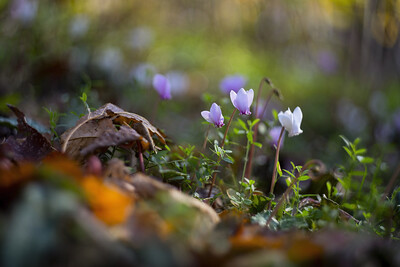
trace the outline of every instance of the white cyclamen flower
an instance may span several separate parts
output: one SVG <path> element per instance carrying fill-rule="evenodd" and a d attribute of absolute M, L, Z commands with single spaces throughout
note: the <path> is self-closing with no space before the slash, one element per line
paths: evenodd
<path fill-rule="evenodd" d="M 279 120 L 282 126 L 288 131 L 289 135 L 289 137 L 295 136 L 300 134 L 303 132 L 300 128 L 301 123 L 303 115 L 301 109 L 298 107 L 296 107 L 293 113 L 291 111 L 289 107 L 287 111 L 286 110 L 283 114 L 282 110 L 278 115 Z"/>

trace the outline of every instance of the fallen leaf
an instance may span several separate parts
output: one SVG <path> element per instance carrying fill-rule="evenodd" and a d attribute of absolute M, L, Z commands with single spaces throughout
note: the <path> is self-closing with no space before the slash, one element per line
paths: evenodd
<path fill-rule="evenodd" d="M 107 118 L 102 118 L 100 119 L 94 119 L 90 120 L 83 124 L 78 128 L 73 128 L 63 133 L 60 137 L 62 143 L 68 142 L 65 152 L 71 157 L 79 161 L 85 159 L 81 152 L 83 149 L 89 146 L 96 141 L 96 139 L 103 136 L 107 132 L 116 130 L 113 124 L 111 119 Z"/>
<path fill-rule="evenodd" d="M 81 155 L 85 156 L 94 152 L 108 148 L 110 146 L 118 146 L 126 143 L 130 143 L 137 140 L 141 142 L 143 148 L 149 147 L 148 141 L 145 139 L 133 129 L 128 126 L 122 125 L 118 131 L 107 131 L 99 137 L 97 138 L 90 144 L 80 151 Z"/>
<path fill-rule="evenodd" d="M 47 139 L 38 131 L 27 123 L 24 113 L 17 108 L 11 105 L 7 105 L 14 113 L 18 117 L 18 122 L 17 129 L 18 127 L 18 132 L 16 137 L 12 136 L 8 137 L 5 143 L 9 145 L 12 150 L 12 156 L 15 160 L 20 161 L 26 160 L 27 161 L 39 161 L 52 151 L 56 151 L 55 150 Z"/>
<path fill-rule="evenodd" d="M 161 142 L 165 144 L 164 135 L 155 127 L 149 123 L 147 119 L 134 113 L 130 113 L 110 103 L 104 105 L 95 111 L 90 113 L 79 119 L 75 126 L 61 135 L 62 151 L 77 159 L 82 160 L 84 156 L 96 149 L 107 146 L 107 141 L 111 145 L 118 143 L 119 144 L 135 140 L 140 140 L 143 149 L 151 149 L 156 152 L 156 148 L 152 136 L 156 135 Z M 100 137 L 103 137 L 106 132 L 108 136 L 101 140 L 95 140 Z M 114 124 L 119 126 L 121 133 L 118 133 Z M 88 148 L 81 152 L 86 146 Z M 130 131 L 126 127 L 132 128 Z"/>
<path fill-rule="evenodd" d="M 108 225 L 112 225 L 119 224 L 125 221 L 129 215 L 129 213 L 132 208 L 133 199 L 123 193 L 114 186 L 110 185 L 104 184 L 101 178 L 91 175 L 90 175 L 83 178 L 81 182 L 82 187 L 86 194 L 88 201 L 90 207 L 96 217 Z"/>

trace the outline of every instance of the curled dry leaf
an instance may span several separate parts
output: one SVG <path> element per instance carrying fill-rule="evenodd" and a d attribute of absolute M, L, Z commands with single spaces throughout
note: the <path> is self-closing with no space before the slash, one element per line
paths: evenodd
<path fill-rule="evenodd" d="M 15 160 L 19 161 L 23 160 L 30 161 L 38 161 L 45 157 L 49 153 L 55 150 L 47 139 L 38 131 L 27 123 L 24 113 L 14 106 L 8 104 L 8 106 L 14 113 L 17 117 L 18 125 L 18 133 L 16 137 L 11 136 L 7 139 L 5 143 L 9 145 L 12 149 L 12 156 Z"/>
<path fill-rule="evenodd" d="M 150 124 L 148 120 L 141 116 L 134 113 L 130 113 L 125 111 L 114 104 L 109 103 L 104 105 L 95 111 L 90 113 L 78 120 L 76 126 L 68 130 L 61 136 L 62 152 L 66 152 L 71 156 L 77 159 L 82 160 L 86 155 L 99 148 L 103 148 L 107 147 L 107 142 L 109 142 L 108 146 L 125 143 L 121 140 L 128 142 L 136 140 L 140 140 L 141 144 L 144 149 L 151 149 L 155 151 L 155 147 L 152 135 L 156 135 L 161 142 L 165 144 L 164 136 L 157 128 Z M 120 130 L 116 131 L 114 124 L 121 126 Z M 122 126 L 132 128 L 132 130 L 128 130 Z M 96 139 L 100 137 L 105 137 L 100 140 Z M 107 138 L 103 135 L 107 133 Z"/>
<path fill-rule="evenodd" d="M 145 139 L 133 129 L 128 126 L 122 125 L 118 131 L 107 131 L 102 135 L 94 140 L 92 143 L 87 146 L 81 151 L 81 155 L 85 156 L 94 152 L 101 150 L 110 146 L 118 146 L 123 144 L 130 143 L 137 140 L 141 141 L 142 147 L 148 147 L 148 141 Z"/>
<path fill-rule="evenodd" d="M 78 128 L 73 128 L 67 131 L 61 135 L 61 139 L 62 143 L 68 142 L 68 147 L 67 145 L 65 151 L 68 155 L 77 160 L 82 160 L 84 157 L 81 152 L 81 151 L 95 142 L 99 138 L 103 136 L 107 132 L 113 131 L 115 128 L 113 124 L 111 119 L 107 118 L 102 118 L 98 119 L 92 119 L 87 121 Z"/>

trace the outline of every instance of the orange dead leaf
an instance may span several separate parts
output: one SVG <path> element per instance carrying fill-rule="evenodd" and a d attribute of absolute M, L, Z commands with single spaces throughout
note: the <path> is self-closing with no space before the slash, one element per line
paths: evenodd
<path fill-rule="evenodd" d="M 82 176 L 82 171 L 77 162 L 70 159 L 65 155 L 58 152 L 54 152 L 50 154 L 43 160 L 43 162 L 45 167 L 50 168 L 55 171 L 64 174 L 77 180 L 81 179 L 83 175 Z"/>
<path fill-rule="evenodd" d="M 323 253 L 323 247 L 313 242 L 306 236 L 302 237 L 295 237 L 292 241 L 287 252 L 289 259 L 295 262 L 302 262 L 314 260 L 319 259 L 317 258 L 322 257 Z"/>
<path fill-rule="evenodd" d="M 92 175 L 88 175 L 82 180 L 81 184 L 85 192 L 88 199 L 89 204 L 93 212 L 98 219 L 102 221 L 108 225 L 113 225 L 118 224 L 123 222 L 128 218 L 129 212 L 132 207 L 132 199 L 121 192 L 116 188 L 105 184 L 97 177 Z"/>
<path fill-rule="evenodd" d="M 272 236 L 265 236 L 258 232 L 262 229 L 258 226 L 250 225 L 245 226 L 241 225 L 238 230 L 236 234 L 230 238 L 230 242 L 234 250 L 238 250 L 242 251 L 245 250 L 266 249 L 264 248 L 273 249 L 279 249 L 283 247 L 284 243 L 284 239 L 280 236 L 270 235 Z"/>
<path fill-rule="evenodd" d="M 34 164 L 27 162 L 18 165 L 14 165 L 10 168 L 4 169 L 0 169 L 0 188 L 6 189 L 12 186 L 22 184 L 30 180 L 34 177 L 35 169 Z"/>

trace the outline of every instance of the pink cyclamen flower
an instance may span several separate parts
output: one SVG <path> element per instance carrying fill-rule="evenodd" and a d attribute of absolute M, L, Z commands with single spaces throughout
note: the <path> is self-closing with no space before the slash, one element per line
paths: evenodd
<path fill-rule="evenodd" d="M 221 91 L 228 94 L 232 90 L 237 93 L 241 87 L 242 89 L 246 84 L 246 80 L 243 76 L 239 75 L 232 75 L 230 76 L 226 76 L 220 83 L 220 87 Z"/>
<path fill-rule="evenodd" d="M 202 111 L 201 114 L 204 119 L 209 122 L 214 124 L 217 128 L 224 126 L 224 118 L 222 114 L 220 106 L 215 103 L 213 103 L 210 109 L 210 111 Z"/>
<path fill-rule="evenodd" d="M 241 115 L 250 115 L 251 113 L 250 111 L 250 107 L 253 101 L 254 93 L 252 89 L 251 89 L 246 92 L 242 87 L 238 92 L 237 94 L 233 91 L 230 92 L 230 95 L 231 101 L 234 106 L 234 107 L 238 109 Z"/>
<path fill-rule="evenodd" d="M 170 83 L 167 78 L 163 75 L 159 74 L 156 74 L 153 79 L 153 86 L 158 93 L 162 100 L 163 99 L 164 100 L 171 99 L 171 88 Z"/>

